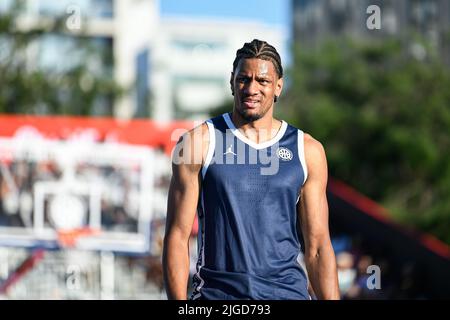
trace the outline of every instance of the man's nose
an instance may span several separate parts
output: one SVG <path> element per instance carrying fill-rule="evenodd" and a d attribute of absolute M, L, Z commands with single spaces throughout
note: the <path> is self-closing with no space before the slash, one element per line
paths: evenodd
<path fill-rule="evenodd" d="M 257 93 L 259 89 L 259 86 L 257 81 L 253 80 L 249 80 L 245 88 L 245 93 L 249 95 L 252 95 Z"/>

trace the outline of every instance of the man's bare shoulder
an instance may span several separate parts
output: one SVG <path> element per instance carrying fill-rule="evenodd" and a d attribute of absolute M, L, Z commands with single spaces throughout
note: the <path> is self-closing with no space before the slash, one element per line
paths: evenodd
<path fill-rule="evenodd" d="M 325 150 L 321 142 L 316 139 L 306 132 L 304 135 L 304 140 L 305 158 L 307 165 L 309 173 L 310 174 L 318 170 L 327 170 L 327 163 Z"/>
<path fill-rule="evenodd" d="M 304 143 L 305 153 L 307 153 L 311 154 L 315 156 L 321 156 L 319 155 L 325 156 L 325 150 L 321 142 L 316 139 L 309 134 L 308 133 L 304 133 Z"/>
<path fill-rule="evenodd" d="M 205 122 L 187 131 L 181 136 L 174 151 L 173 157 L 173 161 L 175 165 L 185 165 L 189 167 L 193 170 L 198 171 L 201 167 L 206 156 L 207 149 L 209 142 L 209 138 L 208 127 Z"/>
<path fill-rule="evenodd" d="M 209 136 L 208 127 L 205 121 L 203 123 L 189 130 L 181 136 L 179 141 L 183 146 L 185 148 L 200 150 L 206 146 L 209 142 Z"/>
<path fill-rule="evenodd" d="M 180 138 L 179 143 L 185 141 L 186 144 L 186 141 L 197 143 L 201 143 L 202 142 L 193 138 L 197 137 L 201 137 L 204 141 L 204 139 L 208 139 L 209 141 L 208 127 L 205 121 L 203 123 L 185 132 Z"/>

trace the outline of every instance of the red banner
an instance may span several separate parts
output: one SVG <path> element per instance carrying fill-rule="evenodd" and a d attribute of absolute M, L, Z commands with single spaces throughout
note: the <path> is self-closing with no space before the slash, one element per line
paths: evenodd
<path fill-rule="evenodd" d="M 57 140 L 84 139 L 97 142 L 112 142 L 163 148 L 166 154 L 170 155 L 172 149 L 178 140 L 179 136 L 188 130 L 194 127 L 194 121 L 177 121 L 165 123 L 161 123 L 150 120 L 135 119 L 131 120 L 123 120 L 111 118 L 74 117 L 64 116 L 54 116 L 0 115 L 0 136 L 9 137 L 26 137 L 31 136 Z"/>

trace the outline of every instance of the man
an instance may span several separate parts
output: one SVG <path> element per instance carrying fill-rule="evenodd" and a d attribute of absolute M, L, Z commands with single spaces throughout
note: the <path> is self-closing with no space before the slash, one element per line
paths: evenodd
<path fill-rule="evenodd" d="M 308 290 L 309 282 L 317 299 L 339 299 L 335 254 L 331 245 L 328 227 L 328 208 L 326 196 L 327 172 L 326 156 L 322 145 L 309 135 L 273 117 L 273 106 L 283 89 L 283 71 L 279 55 L 275 48 L 264 41 L 254 40 L 237 51 L 230 80 L 234 103 L 233 111 L 207 121 L 184 135 L 178 144 L 173 157 L 173 175 L 170 187 L 163 256 L 165 285 L 169 299 L 187 299 L 187 288 L 189 273 L 189 239 L 196 211 L 199 219 L 199 255 L 196 274 L 193 278 L 194 289 L 191 299 L 311 299 Z M 304 256 L 307 273 L 303 270 L 298 261 L 303 236 Z"/>

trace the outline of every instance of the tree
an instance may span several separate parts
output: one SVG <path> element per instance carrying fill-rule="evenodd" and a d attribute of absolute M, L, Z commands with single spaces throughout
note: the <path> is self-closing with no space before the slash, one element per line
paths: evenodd
<path fill-rule="evenodd" d="M 415 44 L 426 50 L 426 59 L 418 60 L 396 41 L 369 43 L 358 43 L 343 39 L 326 43 L 315 51 L 296 47 L 294 55 L 295 64 L 288 73 L 289 89 L 281 101 L 281 112 L 284 117 L 322 142 L 327 152 L 330 175 L 342 180 L 386 206 L 399 221 L 415 226 L 432 233 L 450 244 L 450 153 L 450 71 L 440 61 L 431 49 L 420 43 Z"/>
<path fill-rule="evenodd" d="M 23 5 L 21 1 L 16 1 L 10 11 L 0 14 L 0 113 L 9 113 L 53 114 L 76 115 L 112 115 L 111 103 L 125 91 L 113 81 L 111 69 L 113 62 L 111 52 L 98 47 L 87 37 L 70 35 L 65 23 L 67 16 L 57 17 L 45 24 L 34 26 L 26 30 L 21 30 L 17 22 L 22 17 Z M 29 58 L 30 48 L 49 36 L 62 40 L 70 39 L 71 45 L 58 54 L 70 60 L 76 56 L 77 60 L 67 64 L 66 68 L 56 65 L 41 68 L 35 60 Z M 85 61 L 99 61 L 102 65 L 92 66 Z"/>
<path fill-rule="evenodd" d="M 227 99 L 219 105 L 213 109 L 211 110 L 210 115 L 212 117 L 216 117 L 221 115 L 232 111 L 234 106 L 234 103 L 232 99 Z"/>

